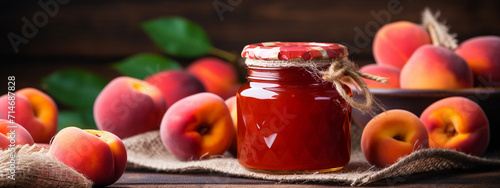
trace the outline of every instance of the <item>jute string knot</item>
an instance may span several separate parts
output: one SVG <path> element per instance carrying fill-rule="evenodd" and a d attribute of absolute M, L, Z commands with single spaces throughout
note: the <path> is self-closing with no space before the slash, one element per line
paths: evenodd
<path fill-rule="evenodd" d="M 344 59 L 339 59 L 332 62 L 329 67 L 326 71 L 320 71 L 323 80 L 331 82 L 335 85 L 336 89 L 341 96 L 352 106 L 363 111 L 372 112 L 372 105 L 375 104 L 384 111 L 385 109 L 375 99 L 373 95 L 369 90 L 367 85 L 362 78 L 364 78 L 372 80 L 386 84 L 388 83 L 386 78 L 369 74 L 358 72 L 355 64 L 348 60 Z M 358 102 L 353 99 L 353 97 L 348 94 L 342 86 L 342 81 L 341 81 L 344 76 L 349 77 L 356 82 L 358 86 L 356 86 L 359 93 L 361 93 L 365 98 L 365 102 Z"/>

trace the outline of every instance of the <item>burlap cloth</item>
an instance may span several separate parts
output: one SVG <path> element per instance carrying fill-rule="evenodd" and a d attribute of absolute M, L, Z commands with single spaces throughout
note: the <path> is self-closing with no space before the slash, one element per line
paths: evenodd
<path fill-rule="evenodd" d="M 54 158 L 47 154 L 48 150 L 37 145 L 29 146 L 30 145 L 16 146 L 17 153 L 15 167 L 15 180 L 9 179 L 8 176 L 11 175 L 10 169 L 11 163 L 8 163 L 11 161 L 10 152 L 7 150 L 0 151 L 0 187 L 26 187 L 31 188 L 35 187 L 39 188 L 46 187 L 92 187 L 92 182 L 73 169 L 58 161 Z"/>
<path fill-rule="evenodd" d="M 251 178 L 267 180 L 275 180 L 280 182 L 301 183 L 313 182 L 320 183 L 332 183 L 347 184 L 353 186 L 365 185 L 385 178 L 390 183 L 396 181 L 400 181 L 400 177 L 405 177 L 414 174 L 433 171 L 442 171 L 454 169 L 466 169 L 470 168 L 485 169 L 500 168 L 500 156 L 493 158 L 481 158 L 454 151 L 441 149 L 427 149 L 418 151 L 400 159 L 399 161 L 391 166 L 381 169 L 373 167 L 367 162 L 362 153 L 360 147 L 360 140 L 361 130 L 356 126 L 352 126 L 352 151 L 350 163 L 340 171 L 329 173 L 301 174 L 272 174 L 250 171 L 241 166 L 234 157 L 227 153 L 223 156 L 220 156 L 206 160 L 185 162 L 177 160 L 163 145 L 160 136 L 159 131 L 154 131 L 135 136 L 124 140 L 128 155 L 128 163 L 127 168 L 132 169 L 145 169 L 157 171 L 177 173 L 199 172 L 216 173 L 230 176 Z"/>
<path fill-rule="evenodd" d="M 367 163 L 359 147 L 359 142 L 361 133 L 360 129 L 352 125 L 352 153 L 350 163 L 340 171 L 329 173 L 301 174 L 289 174 L 283 175 L 262 173 L 250 171 L 239 165 L 236 159 L 227 154 L 206 160 L 185 162 L 177 160 L 163 145 L 160 138 L 159 131 L 154 131 L 128 138 L 123 140 L 127 149 L 128 159 L 127 169 L 145 169 L 149 170 L 176 173 L 186 173 L 190 172 L 203 173 L 217 173 L 221 175 L 269 180 L 274 180 L 278 182 L 303 183 L 311 182 L 320 183 L 335 183 L 355 186 L 368 184 L 378 180 L 385 179 L 389 184 L 401 182 L 402 178 L 413 174 L 434 171 L 442 171 L 454 169 L 467 169 L 471 168 L 482 169 L 491 169 L 500 168 L 500 155 L 493 158 L 480 158 L 449 150 L 437 149 L 431 149 L 421 150 L 403 158 L 391 166 L 380 169 L 374 167 Z M 92 182 L 74 170 L 47 154 L 48 150 L 36 145 L 30 146 L 17 146 L 15 180 L 9 179 L 10 171 L 10 152 L 6 150 L 0 151 L 0 187 L 92 187 Z"/>

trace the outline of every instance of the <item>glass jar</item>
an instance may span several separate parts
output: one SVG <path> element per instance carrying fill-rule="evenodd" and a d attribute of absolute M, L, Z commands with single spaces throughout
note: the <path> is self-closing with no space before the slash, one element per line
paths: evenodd
<path fill-rule="evenodd" d="M 237 155 L 239 163 L 245 167 L 250 169 L 269 172 L 284 173 L 311 172 L 326 172 L 339 170 L 350 161 L 350 141 L 351 107 L 337 91 L 334 85 L 321 79 L 319 72 L 327 69 L 331 60 L 347 57 L 347 48 L 338 44 L 322 43 L 288 43 L 274 42 L 272 43 L 262 43 L 246 46 L 242 53 L 248 70 L 248 82 L 241 87 L 237 94 L 238 127 L 237 136 L 238 151 Z M 349 86 L 343 85 L 343 89 L 352 96 Z"/>

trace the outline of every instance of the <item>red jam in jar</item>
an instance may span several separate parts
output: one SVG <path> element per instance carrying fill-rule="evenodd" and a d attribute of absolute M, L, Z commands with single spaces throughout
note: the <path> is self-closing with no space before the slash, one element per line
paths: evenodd
<path fill-rule="evenodd" d="M 282 173 L 311 172 L 325 172 L 339 170 L 350 161 L 350 124 L 351 106 L 341 97 L 332 83 L 324 81 L 318 73 L 328 68 L 329 62 L 335 59 L 347 57 L 347 48 L 338 44 L 322 43 L 290 43 L 274 42 L 272 43 L 262 43 L 246 46 L 242 52 L 248 71 L 248 82 L 241 87 L 237 94 L 238 128 L 237 135 L 238 151 L 237 155 L 239 163 L 247 168 L 261 171 Z M 343 89 L 350 95 L 352 95 L 351 89 L 344 85 Z"/>

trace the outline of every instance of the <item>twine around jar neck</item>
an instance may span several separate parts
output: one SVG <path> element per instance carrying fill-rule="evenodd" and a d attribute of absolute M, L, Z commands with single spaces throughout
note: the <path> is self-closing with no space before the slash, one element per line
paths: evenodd
<path fill-rule="evenodd" d="M 367 85 L 362 78 L 364 78 L 372 80 L 386 84 L 388 83 L 386 78 L 369 74 L 359 72 L 356 67 L 354 63 L 346 59 L 337 59 L 332 61 L 328 69 L 324 71 L 319 71 L 320 75 L 321 75 L 323 80 L 330 82 L 334 84 L 338 92 L 352 107 L 371 113 L 373 112 L 372 107 L 373 104 L 385 111 L 385 109 L 382 105 L 377 102 L 373 95 L 369 90 Z M 364 96 L 365 100 L 364 102 L 358 102 L 345 91 L 342 86 L 342 81 L 341 81 L 344 76 L 349 77 L 357 83 L 358 91 Z"/>

